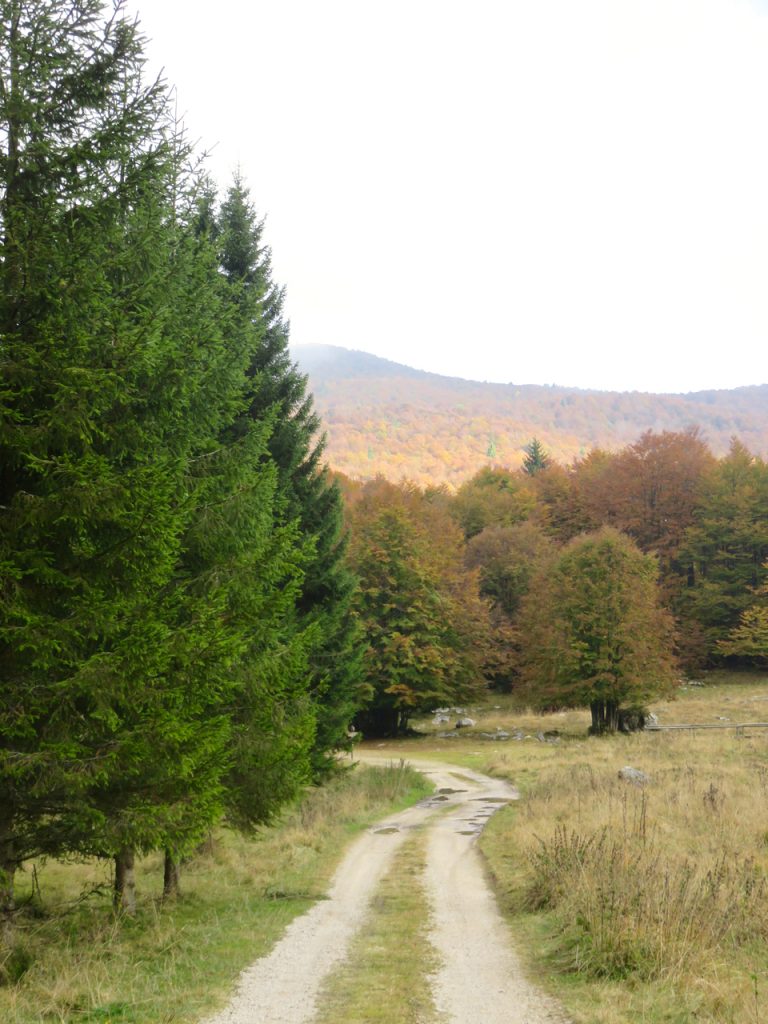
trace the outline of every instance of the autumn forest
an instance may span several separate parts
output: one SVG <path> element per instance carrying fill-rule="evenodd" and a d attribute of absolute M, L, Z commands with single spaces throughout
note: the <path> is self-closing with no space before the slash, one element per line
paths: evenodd
<path fill-rule="evenodd" d="M 425 488 L 378 479 L 365 483 L 341 478 L 351 532 L 351 564 L 360 578 L 358 614 L 367 634 L 367 676 L 372 690 L 381 678 L 390 681 L 378 690 L 384 728 L 397 728 L 397 719 L 383 720 L 399 709 L 401 726 L 411 710 L 470 695 L 473 681 L 483 678 L 497 688 L 521 690 L 542 707 L 590 703 L 572 679 L 561 678 L 562 658 L 583 642 L 607 664 L 589 669 L 592 679 L 611 678 L 621 657 L 586 632 L 559 633 L 557 610 L 601 565 L 620 590 L 626 572 L 626 589 L 614 618 L 589 628 L 628 650 L 644 635 L 647 649 L 635 651 L 639 663 L 620 686 L 619 700 L 639 705 L 669 685 L 676 670 L 723 664 L 763 663 L 768 653 L 768 520 L 768 465 L 734 438 L 727 453 L 716 459 L 696 428 L 680 432 L 649 432 L 614 454 L 598 449 L 564 467 L 553 461 L 537 438 L 528 443 L 525 464 L 518 470 L 486 466 L 452 493 L 445 485 Z M 597 581 L 591 598 L 573 612 L 583 625 L 595 607 L 606 609 L 615 597 Z M 441 596 L 433 620 L 416 612 L 429 602 L 429 585 Z M 648 587 L 646 607 L 631 612 L 629 597 Z M 618 637 L 619 625 L 630 630 L 632 639 Z M 396 682 L 395 664 L 407 669 Z"/>

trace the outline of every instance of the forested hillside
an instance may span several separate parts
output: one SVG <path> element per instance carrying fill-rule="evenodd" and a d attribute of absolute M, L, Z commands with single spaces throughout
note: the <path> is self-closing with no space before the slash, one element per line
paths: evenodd
<path fill-rule="evenodd" d="M 445 482 L 456 486 L 485 465 L 521 466 L 524 446 L 532 436 L 538 437 L 557 462 L 566 463 L 595 447 L 615 450 L 631 442 L 647 429 L 678 431 L 698 424 L 716 456 L 726 453 L 732 436 L 738 436 L 753 453 L 768 454 L 768 384 L 728 390 L 672 395 L 603 392 L 556 386 L 480 383 L 423 372 L 361 352 L 330 346 L 297 346 L 292 351 L 308 378 L 328 437 L 327 455 L 333 467 L 356 478 L 369 479 L 380 473 L 394 480 L 405 478 L 424 484 Z"/>

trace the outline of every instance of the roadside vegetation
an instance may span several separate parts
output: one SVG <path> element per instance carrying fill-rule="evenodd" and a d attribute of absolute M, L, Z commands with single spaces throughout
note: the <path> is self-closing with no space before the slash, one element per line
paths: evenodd
<path fill-rule="evenodd" d="M 400 764 L 384 768 L 357 767 L 321 788 L 313 788 L 272 827 L 264 827 L 253 840 L 221 829 L 184 865 L 182 898 L 164 902 L 161 898 L 162 858 L 158 853 L 137 861 L 140 897 L 134 919 L 114 915 L 111 905 L 109 864 L 99 860 L 74 863 L 46 861 L 29 864 L 21 876 L 14 942 L 0 958 L 0 1019 L 5 1024 L 38 1024 L 51 1021 L 72 1024 L 157 1024 L 162 1021 L 197 1022 L 226 1001 L 241 970 L 273 945 L 289 922 L 321 897 L 349 839 L 367 824 L 420 799 L 430 788 L 424 777 Z"/>

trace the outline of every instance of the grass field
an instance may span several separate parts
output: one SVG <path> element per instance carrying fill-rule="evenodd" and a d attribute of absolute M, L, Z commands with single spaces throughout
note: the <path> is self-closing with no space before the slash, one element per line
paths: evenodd
<path fill-rule="evenodd" d="M 449 740 L 438 735 L 447 728 L 418 722 L 427 735 L 404 744 L 372 745 L 377 751 L 412 758 L 435 756 L 511 779 L 522 791 L 523 800 L 495 815 L 480 842 L 505 909 L 531 970 L 583 1024 L 758 1024 L 768 1017 L 768 729 L 665 732 L 587 739 L 588 714 L 579 711 L 542 716 L 515 708 L 512 698 L 497 697 L 492 703 L 468 710 L 478 725 Z M 768 676 L 714 673 L 702 678 L 705 685 L 681 687 L 676 699 L 653 707 L 661 724 L 690 723 L 726 724 L 768 720 Z M 648 774 L 649 784 L 640 787 L 620 780 L 617 771 L 628 764 Z M 531 738 L 501 742 L 486 737 L 499 727 Z M 535 737 L 544 732 L 559 733 L 542 741 Z"/>
<path fill-rule="evenodd" d="M 768 1008 L 768 730 L 679 731 L 587 739 L 588 714 L 571 712 L 542 716 L 516 707 L 512 698 L 496 696 L 478 708 L 467 709 L 478 724 L 460 732 L 424 721 L 420 739 L 366 744 L 367 750 L 393 759 L 436 758 L 508 778 L 521 789 L 522 800 L 493 816 L 480 845 L 517 943 L 533 977 L 561 999 L 578 1024 L 767 1024 Z M 42 864 L 23 873 L 20 890 L 29 900 L 19 922 L 16 949 L 4 965 L 8 982 L 0 988 L 0 1020 L 5 1024 L 179 1024 L 198 1021 L 223 1002 L 241 968 L 272 945 L 289 921 L 320 895 L 352 832 L 423 794 L 423 782 L 393 767 L 383 773 L 355 771 L 328 789 L 314 791 L 278 825 L 249 842 L 226 833 L 184 869 L 182 901 L 162 905 L 160 859 L 148 857 L 140 866 L 141 909 L 136 921 L 116 921 L 109 908 L 108 869 L 98 864 Z M 434 1014 L 423 978 L 430 971 L 423 893 L 399 883 L 418 874 L 422 853 L 418 838 L 408 844 L 375 900 L 372 916 L 344 968 L 330 981 L 325 994 L 326 1018 L 348 1024 L 376 991 L 386 1021 L 386 993 L 396 985 L 401 993 L 418 989 L 427 1002 L 413 1004 L 414 1021 Z M 662 723 L 728 724 L 768 719 L 768 676 L 712 674 L 653 709 Z M 650 776 L 646 786 L 621 782 L 617 771 L 628 764 Z M 398 954 L 408 947 L 423 951 L 400 962 Z M 492 739 L 498 729 L 524 738 Z"/>
<path fill-rule="evenodd" d="M 29 866 L 20 878 L 19 895 L 27 903 L 19 916 L 13 949 L 0 960 L 6 983 L 0 986 L 0 1020 L 5 1024 L 190 1024 L 224 1003 L 241 969 L 272 946 L 290 920 L 321 897 L 343 850 L 353 834 L 372 821 L 419 799 L 430 789 L 421 776 L 397 765 L 386 769 L 357 768 L 323 789 L 312 790 L 276 827 L 266 829 L 253 841 L 224 832 L 216 836 L 210 850 L 187 863 L 182 877 L 183 899 L 164 905 L 161 901 L 162 865 L 159 857 L 147 857 L 138 864 L 139 912 L 135 920 L 116 920 L 110 908 L 109 867 L 99 862 L 63 864 L 52 861 Z"/>

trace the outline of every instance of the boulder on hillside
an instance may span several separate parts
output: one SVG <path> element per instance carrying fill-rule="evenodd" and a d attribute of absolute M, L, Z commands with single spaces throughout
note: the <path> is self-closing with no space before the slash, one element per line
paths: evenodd
<path fill-rule="evenodd" d="M 638 786 L 644 786 L 650 781 L 650 777 L 645 772 L 630 766 L 626 766 L 618 771 L 618 777 L 622 780 Z"/>

